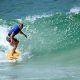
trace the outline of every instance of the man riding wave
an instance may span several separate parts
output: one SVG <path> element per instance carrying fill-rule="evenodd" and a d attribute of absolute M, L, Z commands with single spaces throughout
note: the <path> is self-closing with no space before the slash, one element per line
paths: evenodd
<path fill-rule="evenodd" d="M 16 39 L 15 36 L 16 35 L 19 33 L 20 33 L 26 37 L 27 39 L 27 35 L 26 35 L 21 31 L 23 28 L 23 24 L 22 23 L 18 23 L 20 24 L 16 26 L 10 30 L 6 38 L 6 40 L 11 44 L 9 45 L 13 46 L 12 52 L 12 56 L 10 57 L 13 57 L 13 53 L 14 54 L 17 47 L 19 43 L 19 40 Z"/>

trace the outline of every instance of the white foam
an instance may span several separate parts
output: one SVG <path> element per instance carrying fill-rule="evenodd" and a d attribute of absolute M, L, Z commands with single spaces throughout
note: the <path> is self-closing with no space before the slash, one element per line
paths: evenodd
<path fill-rule="evenodd" d="M 31 54 L 33 53 L 26 51 L 28 52 L 24 52 L 23 56 L 22 54 L 22 59 L 27 59 L 25 60 L 30 59 L 31 59 L 33 55 Z"/>
<path fill-rule="evenodd" d="M 1 46 L 4 47 L 8 47 L 9 48 L 10 47 L 8 41 L 7 43 L 6 38 L 8 31 L 7 27 L 6 29 L 5 26 L 1 26 L 0 24 L 0 48 Z"/>
<path fill-rule="evenodd" d="M 80 7 L 74 7 L 70 9 L 70 13 L 73 13 L 78 14 L 80 11 Z"/>
<path fill-rule="evenodd" d="M 33 22 L 38 18 L 47 17 L 52 16 L 52 14 L 47 15 L 45 14 L 41 15 L 36 15 L 30 16 L 26 16 L 26 20 Z"/>
<path fill-rule="evenodd" d="M 8 29 L 6 25 L 0 25 L 0 62 L 8 62 L 6 58 L 5 54 L 8 48 L 9 50 L 10 46 L 9 44 L 6 40 L 7 32 L 8 34 Z"/>

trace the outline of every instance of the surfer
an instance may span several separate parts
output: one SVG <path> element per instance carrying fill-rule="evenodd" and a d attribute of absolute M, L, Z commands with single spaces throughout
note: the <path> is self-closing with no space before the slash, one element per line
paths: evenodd
<path fill-rule="evenodd" d="M 20 41 L 16 39 L 15 36 L 16 35 L 19 33 L 20 33 L 26 37 L 27 39 L 27 35 L 26 35 L 21 31 L 23 28 L 23 24 L 22 23 L 18 23 L 20 24 L 16 26 L 10 30 L 6 38 L 6 40 L 11 44 L 9 45 L 13 46 L 12 52 L 12 56 L 10 57 L 13 57 L 13 53 L 14 54 L 19 42 Z"/>

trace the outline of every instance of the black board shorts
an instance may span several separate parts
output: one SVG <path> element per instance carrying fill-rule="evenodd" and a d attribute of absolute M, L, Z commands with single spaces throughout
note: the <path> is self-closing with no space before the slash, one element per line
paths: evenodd
<path fill-rule="evenodd" d="M 9 35 L 8 37 L 7 35 L 6 40 L 9 42 L 11 42 Z"/>
<path fill-rule="evenodd" d="M 10 41 L 11 43 L 10 36 L 7 36 L 6 39 L 9 43 Z M 16 42 L 19 41 L 15 38 L 12 39 Z"/>

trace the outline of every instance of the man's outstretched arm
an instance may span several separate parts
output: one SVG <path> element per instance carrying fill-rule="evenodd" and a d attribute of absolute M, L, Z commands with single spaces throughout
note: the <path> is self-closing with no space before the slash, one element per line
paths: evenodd
<path fill-rule="evenodd" d="M 27 35 L 25 34 L 21 31 L 19 32 L 27 38 Z"/>

